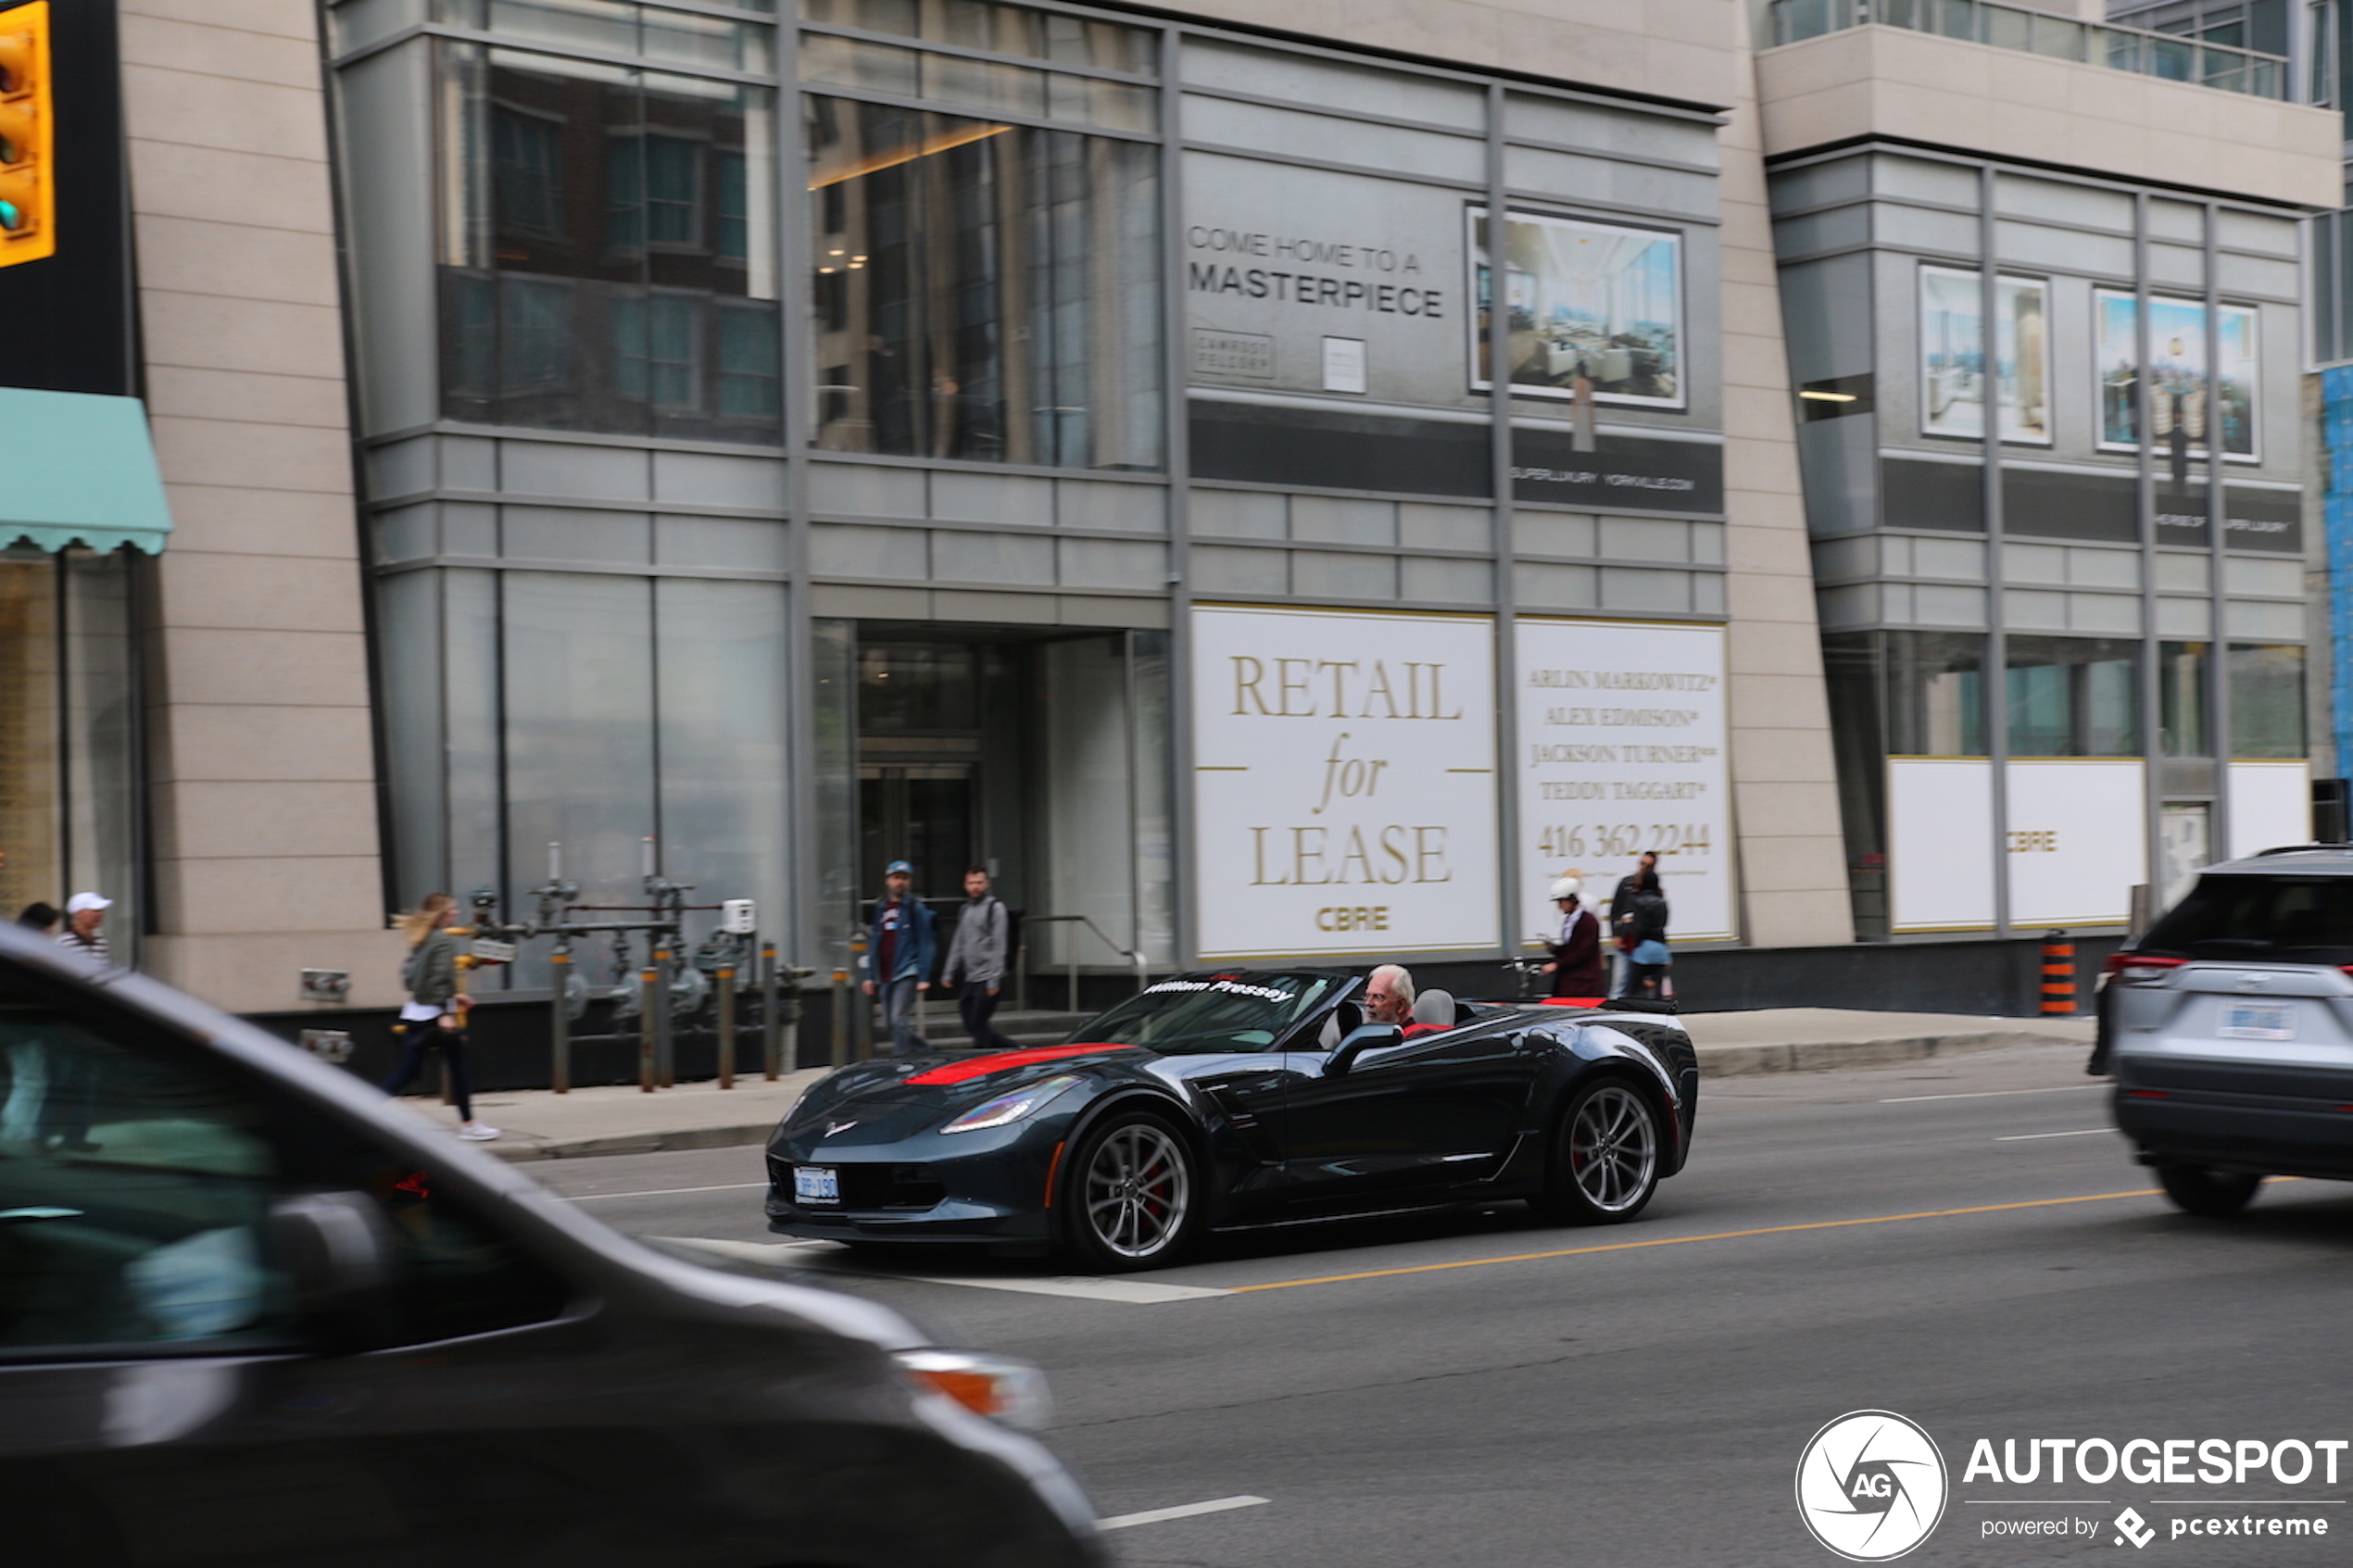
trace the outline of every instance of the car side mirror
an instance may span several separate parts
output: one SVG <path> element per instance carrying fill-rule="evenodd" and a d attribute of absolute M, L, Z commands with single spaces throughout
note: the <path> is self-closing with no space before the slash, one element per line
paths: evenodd
<path fill-rule="evenodd" d="M 337 1352 L 368 1348 L 371 1327 L 392 1282 L 395 1242 L 379 1203 L 357 1191 L 323 1191 L 286 1196 L 272 1203 L 269 1221 L 271 1238 L 292 1286 L 295 1305 L 329 1350 Z"/>
<path fill-rule="evenodd" d="M 1325 1067 L 1325 1077 L 1331 1078 L 1345 1075 L 1365 1051 L 1400 1044 L 1403 1037 L 1403 1028 L 1393 1023 L 1366 1023 L 1351 1032 L 1333 1051 Z"/>

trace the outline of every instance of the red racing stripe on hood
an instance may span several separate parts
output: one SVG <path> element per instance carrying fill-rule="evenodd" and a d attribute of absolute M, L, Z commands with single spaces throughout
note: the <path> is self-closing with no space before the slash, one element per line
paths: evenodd
<path fill-rule="evenodd" d="M 1035 1047 L 988 1054 L 935 1068 L 903 1080 L 905 1084 L 928 1085 L 959 1084 L 1002 1070 L 1083 1054 L 1130 1047 L 1103 1044 L 1081 1044 L 1045 1047 Z"/>

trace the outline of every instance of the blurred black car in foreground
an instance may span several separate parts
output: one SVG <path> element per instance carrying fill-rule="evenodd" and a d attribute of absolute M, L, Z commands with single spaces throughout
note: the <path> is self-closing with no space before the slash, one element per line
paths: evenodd
<path fill-rule="evenodd" d="M 2127 949 L 2111 958 L 2098 1002 L 2098 1039 L 2089 1070 L 2114 1073 L 2116 1123 L 2178 1207 L 2194 1213 L 2221 1216 L 2245 1207 L 2266 1173 L 2353 1180 L 2353 845 L 2284 848 L 2206 868 L 2189 894 Z"/>
<path fill-rule="evenodd" d="M 768 1143 L 771 1229 L 861 1244 L 915 1242 L 985 1244 L 1005 1251 L 1062 1251 L 1089 1270 L 1135 1269 L 1168 1261 L 1197 1232 L 1519 1198 L 1562 1222 L 1607 1223 L 1632 1219 L 1688 1157 L 1699 1083 L 1694 1051 L 1675 1018 L 1627 1008 L 1457 1003 L 1441 992 L 1423 992 L 1415 1016 L 1443 1027 L 1402 1038 L 1394 1026 L 1361 1024 L 1362 979 L 1337 970 L 1205 972 L 1164 980 L 1079 1028 L 1065 1045 L 981 1055 L 868 1061 L 842 1069 L 812 1087 Z"/>
<path fill-rule="evenodd" d="M 700 1266 L 626 1240 L 530 1181 L 296 1049 L 141 977 L 89 971 L 53 945 L 0 928 L 0 1559 L 14 1568 L 152 1568 L 165 1564 L 497 1568 L 1075 1568 L 1101 1562 L 1088 1502 L 1056 1460 L 1015 1424 L 1039 1415 L 1043 1392 L 1030 1368 L 932 1346 L 894 1312 L 835 1293 Z"/>

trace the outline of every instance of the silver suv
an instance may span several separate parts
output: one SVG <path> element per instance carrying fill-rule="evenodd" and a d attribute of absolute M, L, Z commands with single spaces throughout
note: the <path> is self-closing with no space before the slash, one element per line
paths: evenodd
<path fill-rule="evenodd" d="M 2130 947 L 2110 959 L 2099 999 L 2097 1044 L 2088 1071 L 2113 1073 L 2115 1119 L 2175 1204 L 2193 1214 L 2225 1215 L 2244 1208 L 2266 1173 L 2353 1180 L 2353 845 L 2276 849 L 2206 869 L 2192 892 Z"/>

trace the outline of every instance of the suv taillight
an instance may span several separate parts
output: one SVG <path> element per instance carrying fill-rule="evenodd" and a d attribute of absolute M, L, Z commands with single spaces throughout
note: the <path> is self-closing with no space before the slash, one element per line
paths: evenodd
<path fill-rule="evenodd" d="M 2105 965 L 2106 973 L 2115 980 L 2126 983 L 2148 983 L 2162 980 L 2170 972 L 2182 966 L 2186 960 L 2180 959 L 2126 952 L 2120 952 L 2109 957 Z"/>

